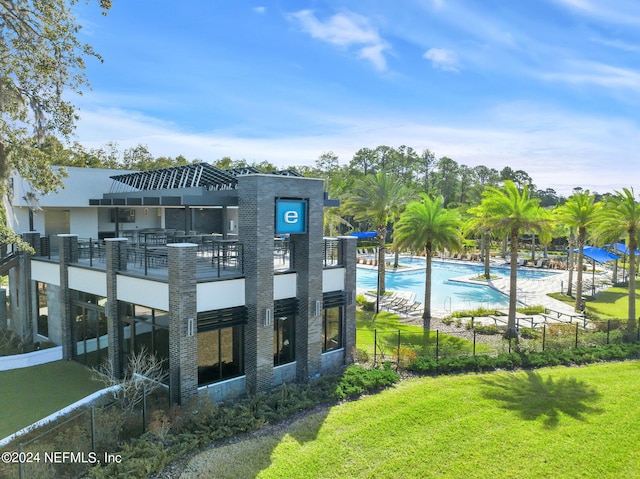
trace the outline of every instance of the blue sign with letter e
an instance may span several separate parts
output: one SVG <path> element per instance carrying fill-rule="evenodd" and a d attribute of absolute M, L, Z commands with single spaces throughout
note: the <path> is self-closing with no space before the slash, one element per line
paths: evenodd
<path fill-rule="evenodd" d="M 302 234 L 307 232 L 307 200 L 303 199 L 276 199 L 276 211 L 275 234 Z"/>

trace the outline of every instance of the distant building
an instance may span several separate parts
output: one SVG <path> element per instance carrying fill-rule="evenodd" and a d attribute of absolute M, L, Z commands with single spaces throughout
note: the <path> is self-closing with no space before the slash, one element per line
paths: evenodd
<path fill-rule="evenodd" d="M 264 174 L 254 168 L 222 170 L 205 163 L 141 172 L 77 168 L 69 168 L 64 189 L 34 201 L 26 183 L 16 176 L 13 180 L 13 228 L 37 250 L 35 255 L 21 254 L 4 264 L 10 275 L 9 326 L 22 336 L 51 341 L 63 347 L 63 358 L 94 366 L 106 360 L 121 372 L 130 354 L 145 348 L 166 360 L 171 398 L 180 403 L 200 393 L 219 400 L 245 393 L 254 393 L 290 381 L 304 381 L 350 363 L 355 346 L 355 237 L 323 238 L 323 209 L 328 203 L 321 179 L 304 178 L 290 171 Z"/>

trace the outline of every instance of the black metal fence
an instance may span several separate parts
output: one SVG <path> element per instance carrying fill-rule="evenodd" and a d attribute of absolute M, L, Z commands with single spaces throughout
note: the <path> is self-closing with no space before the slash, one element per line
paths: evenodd
<path fill-rule="evenodd" d="M 77 478 L 83 476 L 89 468 L 99 464 L 103 464 L 121 460 L 116 451 L 123 441 L 139 436 L 149 430 L 159 435 L 168 432 L 169 424 L 166 413 L 169 409 L 169 400 L 168 391 L 163 387 L 148 394 L 143 390 L 141 403 L 134 410 L 124 411 L 116 400 L 81 408 L 69 415 L 20 437 L 1 449 L 0 477 L 8 479 L 34 479 Z"/>
<path fill-rule="evenodd" d="M 511 352 L 517 350 L 530 352 L 578 348 L 586 348 L 628 342 L 640 341 L 640 325 L 635 333 L 630 335 L 626 329 L 626 322 L 620 319 L 586 323 L 586 328 L 582 322 L 544 324 L 537 328 L 521 328 L 518 343 L 514 338 L 504 339 L 504 330 L 499 328 L 491 328 L 483 330 L 470 329 L 465 331 L 444 333 L 436 330 L 415 333 L 398 330 L 380 329 L 357 329 L 356 338 L 358 359 L 365 362 L 371 361 L 375 364 L 387 361 L 395 362 L 399 367 L 405 366 L 418 357 L 429 357 L 437 360 L 441 358 L 459 356 L 494 355 Z"/>

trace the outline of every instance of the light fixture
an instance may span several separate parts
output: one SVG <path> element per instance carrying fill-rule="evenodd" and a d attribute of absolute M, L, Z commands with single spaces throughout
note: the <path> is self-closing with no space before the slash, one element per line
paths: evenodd
<path fill-rule="evenodd" d="M 265 311 L 264 323 L 262 324 L 266 327 L 267 326 L 270 326 L 272 323 L 272 312 L 271 308 L 266 308 Z"/>

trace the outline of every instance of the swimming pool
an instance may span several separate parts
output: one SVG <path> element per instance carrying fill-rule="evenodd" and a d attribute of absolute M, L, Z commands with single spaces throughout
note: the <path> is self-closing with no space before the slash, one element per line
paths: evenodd
<path fill-rule="evenodd" d="M 450 279 L 462 276 L 481 275 L 484 271 L 484 266 L 480 264 L 476 265 L 461 263 L 438 261 L 432 261 L 432 293 L 431 309 L 436 310 L 440 309 L 449 310 L 474 309 L 479 307 L 498 308 L 508 306 L 508 296 L 488 286 L 476 285 L 454 281 Z M 385 285 L 387 290 L 396 291 L 410 291 L 416 294 L 416 301 L 424 302 L 425 274 L 425 258 L 402 258 L 399 263 L 419 269 L 395 272 L 387 270 Z M 357 268 L 357 288 L 375 291 L 377 283 L 377 270 L 361 268 Z M 528 279 L 539 279 L 555 274 L 543 271 L 518 268 L 519 278 Z M 509 276 L 509 267 L 491 267 L 491 275 Z"/>

